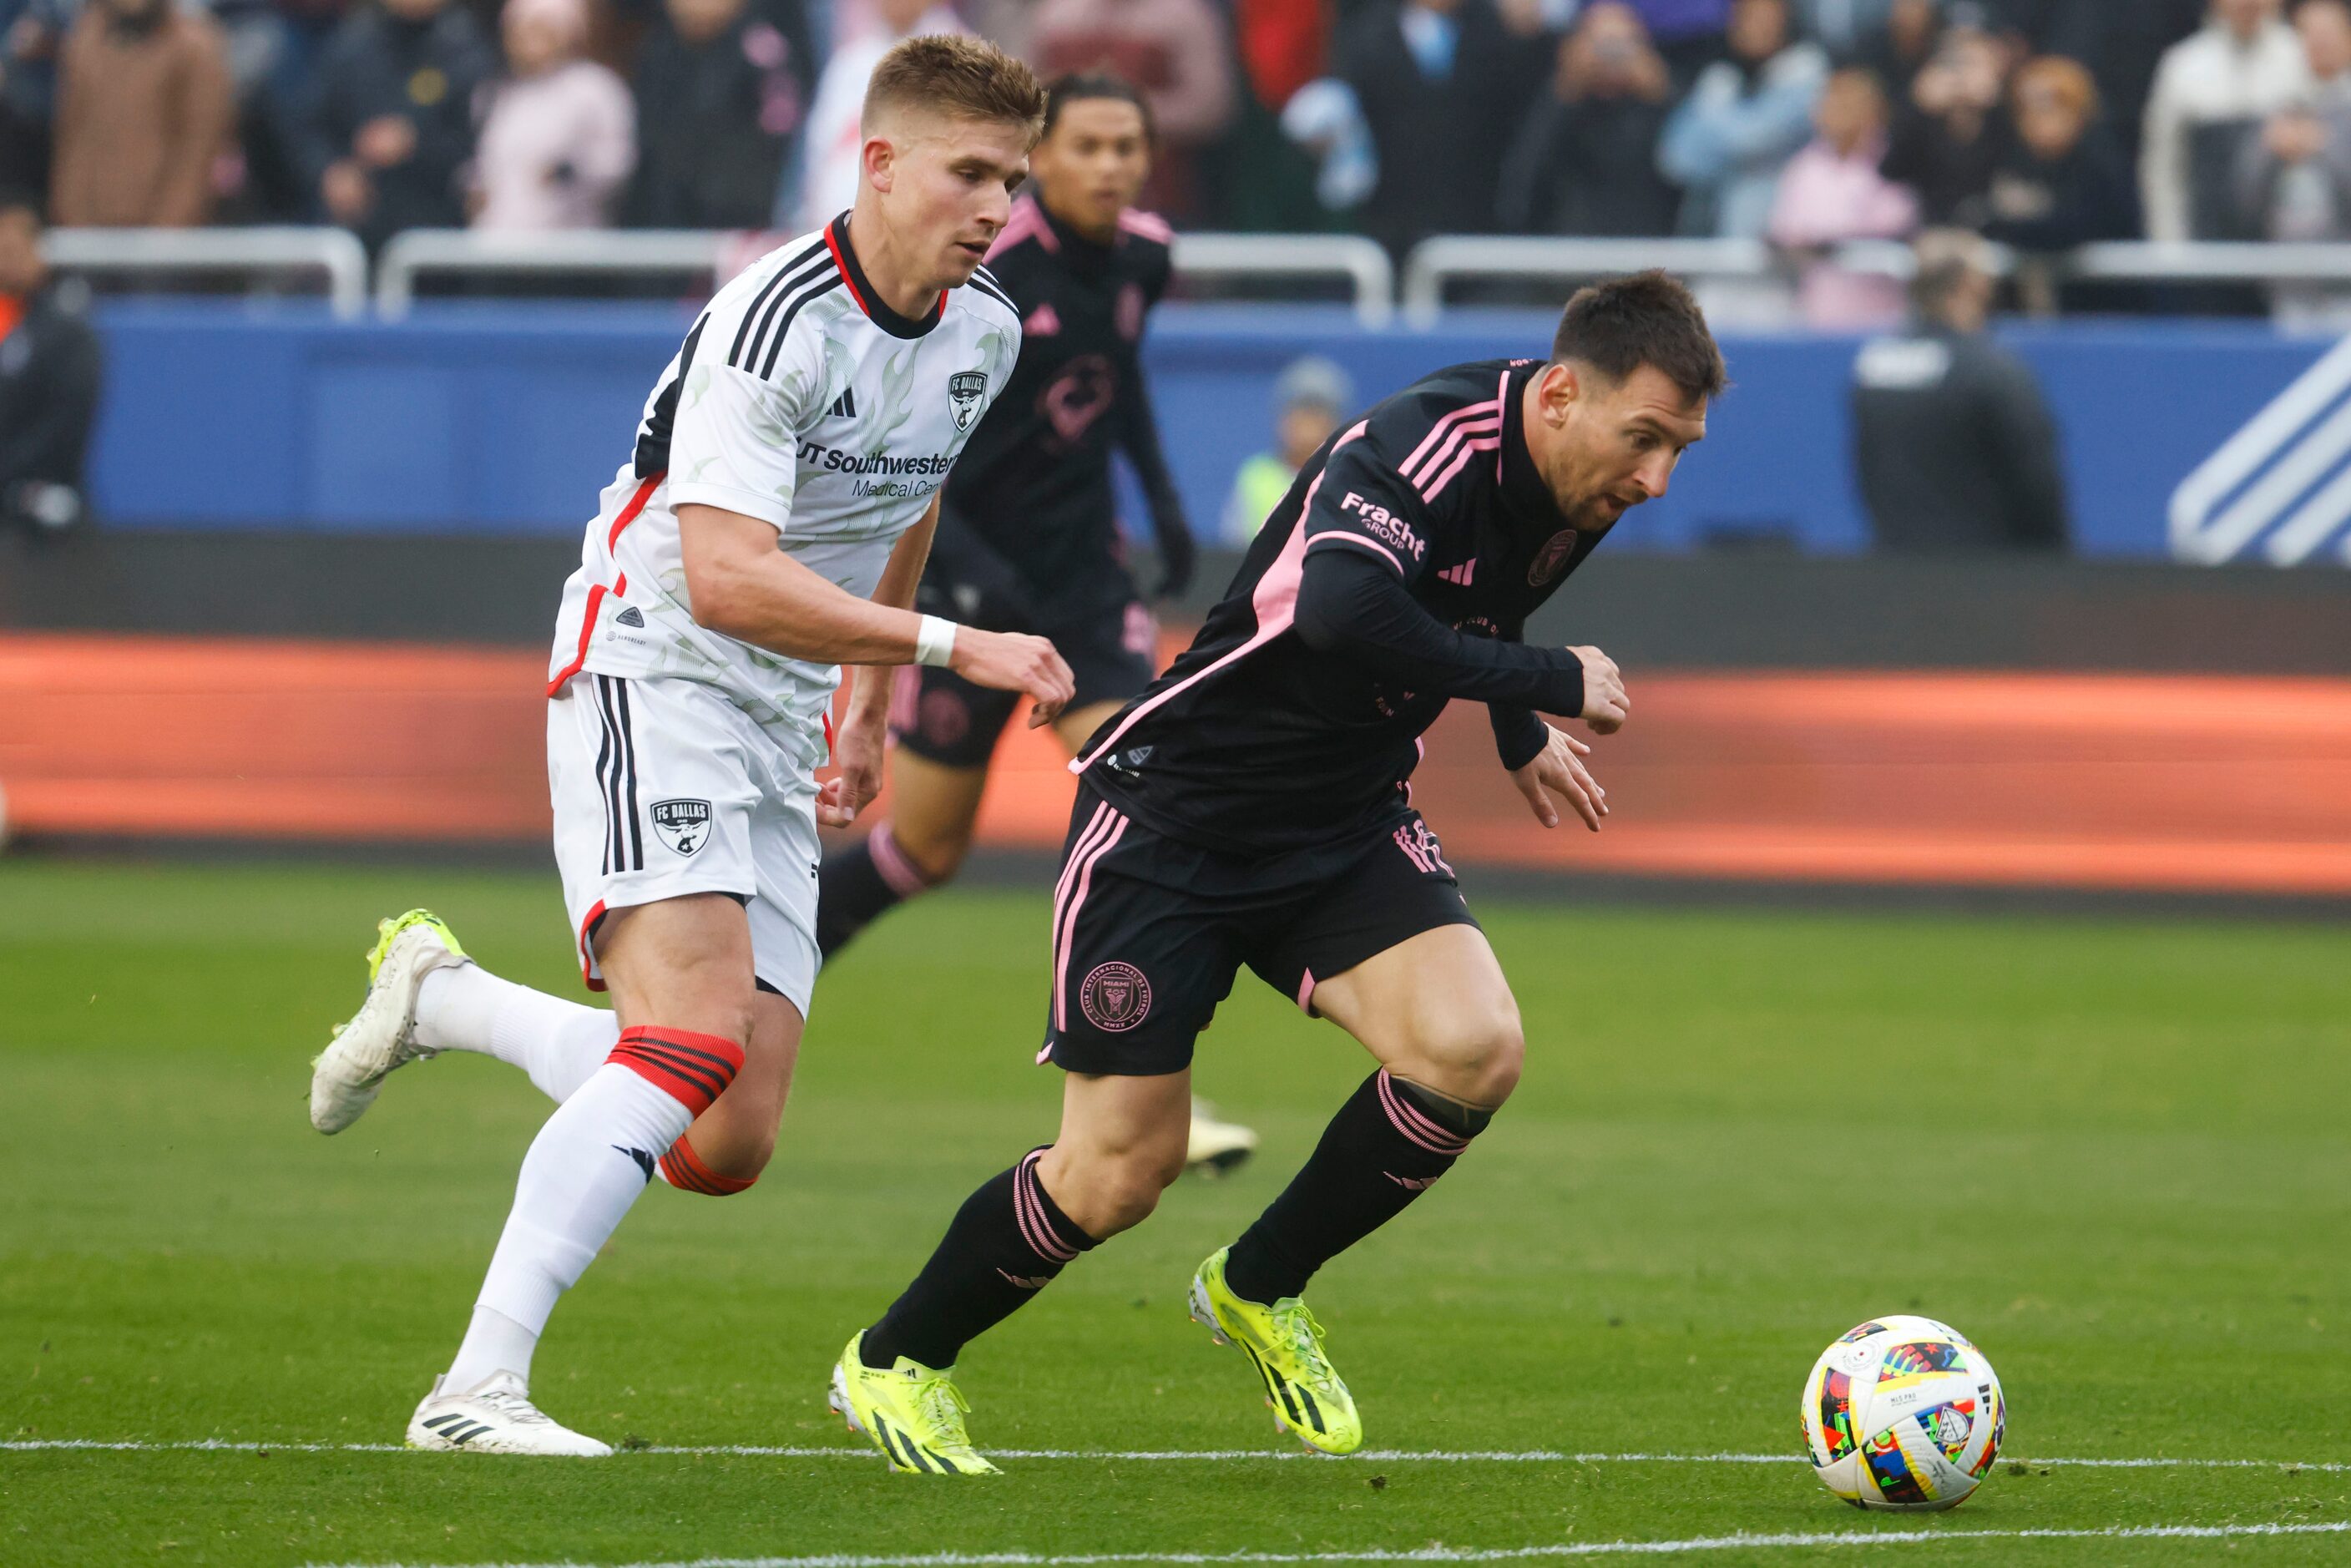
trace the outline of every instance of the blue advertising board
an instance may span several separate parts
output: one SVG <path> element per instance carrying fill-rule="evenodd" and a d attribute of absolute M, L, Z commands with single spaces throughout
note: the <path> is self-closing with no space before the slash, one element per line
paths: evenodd
<path fill-rule="evenodd" d="M 692 319 L 688 307 L 455 302 L 423 306 L 404 320 L 339 323 L 308 304 L 113 301 L 99 311 L 110 357 L 106 399 L 92 462 L 93 501 L 110 526 L 127 528 L 244 528 L 437 533 L 568 533 L 580 527 L 627 453 L 643 400 Z M 2288 337 L 2252 323 L 2092 321 L 2012 326 L 2001 334 L 2037 370 L 2062 426 L 2078 550 L 2088 556 L 2254 558 L 2283 534 L 2311 545 L 2294 559 L 2339 563 L 2351 522 L 2351 486 L 2335 465 L 2351 458 L 2351 421 L 2323 363 L 2331 341 Z M 1346 370 L 1363 403 L 1448 361 L 1541 354 L 1552 323 L 1540 313 L 1459 311 L 1437 330 L 1368 332 L 1332 308 L 1168 306 L 1156 316 L 1145 350 L 1167 454 L 1196 528 L 1217 528 L 1238 465 L 1270 444 L 1273 381 L 1298 357 L 1320 354 Z M 1733 389 L 1715 408 L 1708 440 L 1684 465 L 1668 497 L 1627 517 L 1624 547 L 1678 551 L 1767 538 L 1823 554 L 1865 550 L 1869 537 L 1852 476 L 1846 391 L 1858 339 L 1795 335 L 1728 338 Z M 1147 521 L 1130 505 L 1127 521 L 1147 536 Z"/>

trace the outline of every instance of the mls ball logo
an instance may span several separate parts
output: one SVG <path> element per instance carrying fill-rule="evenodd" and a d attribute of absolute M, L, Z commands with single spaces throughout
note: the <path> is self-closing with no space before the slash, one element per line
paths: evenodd
<path fill-rule="evenodd" d="M 651 819 L 663 841 L 680 856 L 690 857 L 698 852 L 709 836 L 712 810 L 709 801 L 698 800 L 669 800 L 654 802 L 650 809 Z"/>
<path fill-rule="evenodd" d="M 967 431 L 977 414 L 986 391 L 987 379 L 985 371 L 969 371 L 952 373 L 948 380 L 948 390 L 955 423 L 958 432 Z"/>
<path fill-rule="evenodd" d="M 1080 1002 L 1084 1016 L 1097 1028 L 1111 1032 L 1123 1032 L 1139 1025 L 1148 1013 L 1153 995 L 1148 981 L 1136 967 L 1120 961 L 1102 964 L 1087 975 L 1081 987 Z"/>

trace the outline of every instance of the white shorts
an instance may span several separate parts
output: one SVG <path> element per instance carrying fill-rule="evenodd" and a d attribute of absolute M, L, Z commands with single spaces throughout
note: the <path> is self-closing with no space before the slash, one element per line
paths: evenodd
<path fill-rule="evenodd" d="M 549 701 L 548 752 L 556 854 L 584 979 L 591 989 L 604 989 L 593 946 L 595 927 L 612 911 L 693 894 L 721 893 L 739 898 L 748 915 L 756 978 L 793 1003 L 806 1018 L 820 960 L 815 934 L 820 848 L 814 818 L 815 783 L 750 717 L 705 683 L 669 677 L 624 678 L 581 672 Z"/>

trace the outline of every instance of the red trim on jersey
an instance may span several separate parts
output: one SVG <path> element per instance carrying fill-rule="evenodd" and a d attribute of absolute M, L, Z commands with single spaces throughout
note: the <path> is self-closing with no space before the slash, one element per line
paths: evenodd
<path fill-rule="evenodd" d="M 828 225 L 824 233 L 825 242 L 848 292 L 862 312 L 871 317 L 872 312 L 859 289 L 846 264 L 833 226 Z"/>
<path fill-rule="evenodd" d="M 590 942 L 590 933 L 607 912 L 606 903 L 599 900 L 582 919 L 578 936 L 583 983 L 591 991 L 601 992 L 606 989 L 605 982 L 593 973 L 593 961 Z"/>
<path fill-rule="evenodd" d="M 644 479 L 618 516 L 608 536 L 608 551 L 616 548 L 620 536 L 643 510 L 653 491 L 666 478 L 664 470 Z"/>
<path fill-rule="evenodd" d="M 601 584 L 591 585 L 574 659 L 547 683 L 546 694 L 550 699 L 557 695 L 567 682 L 583 668 L 601 605 L 607 593 L 625 594 L 627 579 L 623 571 L 611 588 Z M 608 536 L 608 553 L 616 549 L 619 537 L 642 512 L 652 495 L 665 477 L 665 470 L 644 479 L 616 517 Z M 602 988 L 591 982 L 591 988 Z"/>

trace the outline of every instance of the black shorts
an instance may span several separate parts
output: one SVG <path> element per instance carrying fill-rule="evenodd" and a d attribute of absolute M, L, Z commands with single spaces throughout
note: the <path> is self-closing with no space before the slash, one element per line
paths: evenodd
<path fill-rule="evenodd" d="M 897 743 L 916 755 L 945 767 L 983 768 L 987 766 L 997 741 L 1019 703 L 1019 695 L 977 686 L 945 667 L 904 665 L 892 706 L 891 732 Z M 1157 625 L 1145 604 L 1130 601 L 1073 625 L 1041 629 L 1073 671 L 1075 693 L 1071 712 L 1106 701 L 1123 704 L 1146 688 L 1155 676 Z"/>
<path fill-rule="evenodd" d="M 1174 840 L 1123 813 L 1081 779 L 1054 902 L 1051 1001 L 1042 1061 L 1088 1074 L 1149 1076 L 1181 1071 L 1243 964 L 1311 1015 L 1314 986 L 1424 931 L 1452 925 L 1477 925 L 1437 840 L 1416 811 L 1341 846 L 1241 857 Z"/>

